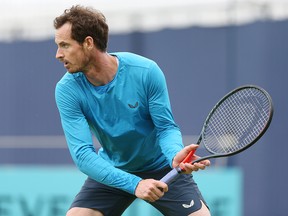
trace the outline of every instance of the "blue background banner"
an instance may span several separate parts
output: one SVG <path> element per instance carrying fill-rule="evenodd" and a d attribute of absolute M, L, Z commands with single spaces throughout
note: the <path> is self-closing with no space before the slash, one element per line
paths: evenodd
<path fill-rule="evenodd" d="M 77 193 L 87 177 L 71 166 L 52 167 L 48 166 L 44 167 L 26 167 L 0 167 L 0 177 L 1 181 L 0 198 L 0 216 L 64 216 L 74 197 Z M 208 204 L 212 211 L 212 216 L 242 216 L 241 210 L 242 208 L 242 172 L 238 169 L 212 169 L 193 174 Z M 161 215 L 158 211 L 142 200 L 137 199 L 124 213 L 123 216 L 156 216 Z"/>

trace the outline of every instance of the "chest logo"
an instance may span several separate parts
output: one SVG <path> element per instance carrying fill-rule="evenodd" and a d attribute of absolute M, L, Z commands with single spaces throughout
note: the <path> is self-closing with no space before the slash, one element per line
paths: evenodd
<path fill-rule="evenodd" d="M 128 103 L 128 106 L 133 109 L 137 108 L 139 104 L 137 101 L 134 105 Z"/>

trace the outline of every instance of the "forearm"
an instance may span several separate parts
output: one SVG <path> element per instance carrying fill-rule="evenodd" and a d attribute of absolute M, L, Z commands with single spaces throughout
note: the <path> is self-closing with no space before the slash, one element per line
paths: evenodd
<path fill-rule="evenodd" d="M 173 159 L 177 153 L 183 149 L 182 138 L 181 132 L 176 128 L 170 128 L 172 129 L 167 129 L 163 131 L 159 132 L 159 143 L 161 147 L 163 153 L 169 162 L 169 164 L 172 168 L 173 167 L 172 165 Z"/>
<path fill-rule="evenodd" d="M 99 156 L 98 156 L 96 152 L 90 151 L 85 152 L 87 153 L 82 153 L 80 158 L 74 157 L 76 158 L 75 163 L 79 169 L 81 171 L 87 175 L 94 180 L 106 185 L 123 190 L 129 193 L 134 194 L 137 186 L 141 179 L 140 177 L 131 174 L 116 168 L 106 161 Z"/>

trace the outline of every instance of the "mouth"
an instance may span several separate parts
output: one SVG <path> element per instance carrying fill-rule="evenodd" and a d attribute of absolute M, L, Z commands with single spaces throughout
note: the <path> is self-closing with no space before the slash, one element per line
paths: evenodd
<path fill-rule="evenodd" d="M 62 61 L 64 65 L 65 68 L 67 68 L 69 64 L 69 62 L 64 60 L 65 61 Z"/>

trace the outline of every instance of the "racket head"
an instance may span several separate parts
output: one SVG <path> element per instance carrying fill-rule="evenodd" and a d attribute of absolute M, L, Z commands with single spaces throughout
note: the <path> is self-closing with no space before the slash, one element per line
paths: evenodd
<path fill-rule="evenodd" d="M 246 85 L 233 90 L 224 96 L 213 108 L 208 115 L 203 126 L 199 142 L 203 143 L 206 149 L 212 154 L 214 158 L 236 154 L 246 149 L 258 141 L 268 128 L 271 122 L 273 115 L 273 106 L 271 97 L 264 89 L 254 85 Z"/>

